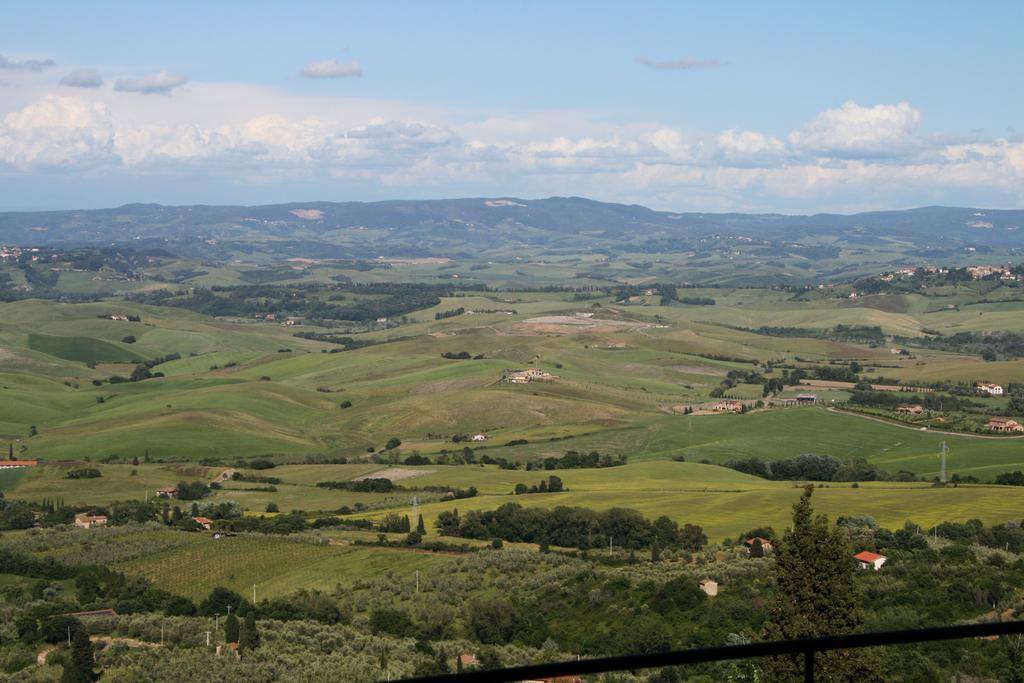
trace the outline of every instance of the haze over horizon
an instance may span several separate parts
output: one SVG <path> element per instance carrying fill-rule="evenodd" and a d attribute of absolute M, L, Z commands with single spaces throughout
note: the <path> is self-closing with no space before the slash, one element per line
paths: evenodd
<path fill-rule="evenodd" d="M 258 6 L 237 3 L 134 7 L 103 1 L 95 5 L 64 4 L 58 12 L 25 4 L 9 6 L 0 33 L 0 210 L 89 209 L 134 203 L 229 204 L 512 196 L 521 197 L 578 196 L 681 212 L 847 213 L 934 205 L 997 208 L 1024 206 L 1024 143 L 1019 120 L 1024 93 L 1006 83 L 1006 67 L 1023 61 L 1024 47 L 1014 38 L 1024 7 L 1008 3 L 971 7 L 948 4 L 896 7 L 875 3 L 819 8 L 813 17 L 797 4 L 724 8 L 652 3 L 638 8 L 604 3 L 505 6 L 450 3 L 446 12 L 414 4 Z"/>

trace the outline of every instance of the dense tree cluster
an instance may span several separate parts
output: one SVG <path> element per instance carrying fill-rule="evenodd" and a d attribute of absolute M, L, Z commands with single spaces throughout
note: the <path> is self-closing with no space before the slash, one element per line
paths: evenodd
<path fill-rule="evenodd" d="M 729 461 L 724 464 L 728 468 L 770 480 L 800 481 L 845 481 L 849 482 L 883 480 L 916 480 L 912 473 L 902 471 L 894 477 L 863 458 L 851 458 L 843 461 L 833 456 L 805 454 L 793 457 L 769 461 L 763 461 L 755 457 Z"/>
<path fill-rule="evenodd" d="M 635 510 L 615 508 L 600 512 L 585 508 L 560 506 L 552 509 L 536 508 L 525 508 L 516 503 L 507 503 L 492 511 L 470 511 L 461 516 L 457 510 L 441 512 L 435 524 L 440 534 L 477 539 L 500 539 L 513 542 L 526 542 L 576 548 L 583 550 L 613 546 L 635 550 L 656 546 L 664 549 L 675 548 L 698 550 L 707 543 L 707 538 L 700 527 L 688 524 L 681 527 L 675 522 L 664 516 L 652 523 Z"/>

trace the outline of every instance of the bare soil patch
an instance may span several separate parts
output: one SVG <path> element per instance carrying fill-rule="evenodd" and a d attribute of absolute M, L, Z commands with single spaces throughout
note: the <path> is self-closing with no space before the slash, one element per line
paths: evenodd
<path fill-rule="evenodd" d="M 416 470 L 394 467 L 396 468 L 390 468 L 354 478 L 353 481 L 360 481 L 368 479 L 378 479 L 383 478 L 388 479 L 394 482 L 434 473 L 434 470 Z"/>
<path fill-rule="evenodd" d="M 635 321 L 624 321 L 578 316 L 553 315 L 533 318 L 519 322 L 511 326 L 510 330 L 511 334 L 533 335 L 542 334 L 550 334 L 563 335 L 585 333 L 609 333 L 643 329 L 653 327 L 650 323 Z"/>

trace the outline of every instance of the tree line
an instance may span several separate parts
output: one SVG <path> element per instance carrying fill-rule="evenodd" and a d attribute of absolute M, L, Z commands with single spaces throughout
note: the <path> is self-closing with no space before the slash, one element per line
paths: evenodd
<path fill-rule="evenodd" d="M 496 539 L 512 542 L 525 542 L 576 548 L 583 550 L 613 546 L 633 550 L 648 548 L 698 550 L 707 543 L 707 538 L 700 526 L 687 524 L 681 527 L 665 515 L 652 522 L 633 509 L 615 508 L 599 512 L 587 508 L 560 506 L 552 509 L 538 508 L 526 508 L 516 503 L 507 503 L 492 511 L 470 511 L 461 516 L 457 510 L 441 511 L 435 524 L 440 534 L 481 540 Z"/>

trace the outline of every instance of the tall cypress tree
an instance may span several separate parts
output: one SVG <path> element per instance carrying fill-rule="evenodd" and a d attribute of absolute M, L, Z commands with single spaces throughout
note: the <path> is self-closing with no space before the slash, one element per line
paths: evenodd
<path fill-rule="evenodd" d="M 70 653 L 61 678 L 61 683 L 91 683 L 95 678 L 93 669 L 94 663 L 94 655 L 91 643 L 84 627 L 77 620 L 71 628 L 71 644 Z"/>
<path fill-rule="evenodd" d="M 224 627 L 225 633 L 225 642 L 230 643 L 239 642 L 240 628 L 239 621 L 235 614 L 231 613 L 226 618 Z"/>
<path fill-rule="evenodd" d="M 248 651 L 258 647 L 260 640 L 255 618 L 256 614 L 254 609 L 250 609 L 246 615 L 241 629 L 239 641 L 239 651 Z"/>
<path fill-rule="evenodd" d="M 776 586 L 770 608 L 770 618 L 765 635 L 769 640 L 786 640 L 856 632 L 861 623 L 860 598 L 855 581 L 855 564 L 845 538 L 839 529 L 830 525 L 824 515 L 814 516 L 811 501 L 813 487 L 809 485 L 793 508 L 793 525 L 776 544 L 774 553 Z M 834 651 L 815 654 L 818 680 L 831 681 L 849 681 L 870 679 L 872 675 L 867 658 L 861 651 Z M 800 680 L 803 675 L 804 660 L 802 655 L 773 657 L 765 661 L 765 672 L 767 681 L 785 681 Z"/>
<path fill-rule="evenodd" d="M 418 515 L 417 530 L 416 530 L 419 535 L 422 536 L 426 534 L 425 524 L 422 515 Z"/>

